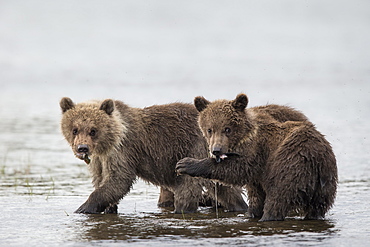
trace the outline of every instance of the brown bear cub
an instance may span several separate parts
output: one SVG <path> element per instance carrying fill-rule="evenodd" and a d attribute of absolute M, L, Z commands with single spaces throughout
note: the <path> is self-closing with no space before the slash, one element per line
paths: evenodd
<path fill-rule="evenodd" d="M 109 99 L 76 104 L 69 98 L 64 98 L 59 102 L 62 110 L 61 130 L 76 156 L 86 162 L 92 175 L 93 184 L 95 189 L 91 194 L 86 202 L 77 209 L 76 213 L 117 213 L 117 204 L 129 191 L 137 177 L 161 187 L 159 206 L 175 206 L 175 213 L 182 213 L 195 212 L 204 198 L 214 198 L 215 183 L 206 179 L 194 178 L 187 176 L 178 176 L 175 172 L 175 166 L 178 160 L 189 156 L 199 158 L 207 157 L 207 143 L 200 130 L 197 122 L 198 112 L 192 104 L 175 103 L 171 104 L 151 106 L 143 109 L 130 107 L 122 102 Z M 218 201 L 227 211 L 246 211 L 248 207 L 243 199 L 241 187 L 218 185 L 217 189 L 218 193 L 217 197 Z M 208 192 L 204 194 L 203 188 Z"/>
<path fill-rule="evenodd" d="M 179 161 L 176 168 L 178 174 L 187 174 L 191 176 L 218 180 L 225 184 L 245 186 L 248 193 L 249 205 L 248 214 L 254 218 L 261 218 L 260 221 L 284 220 L 288 213 L 293 211 L 302 213 L 305 219 L 322 219 L 333 204 L 335 199 L 337 186 L 337 169 L 335 156 L 329 143 L 313 124 L 306 119 L 295 121 L 279 121 L 270 114 L 258 108 L 246 108 L 248 101 L 247 95 L 241 94 L 231 101 L 221 100 L 210 102 L 202 97 L 195 97 L 195 106 L 200 113 L 199 124 L 203 133 L 207 140 L 212 157 L 203 159 L 185 158 Z"/>

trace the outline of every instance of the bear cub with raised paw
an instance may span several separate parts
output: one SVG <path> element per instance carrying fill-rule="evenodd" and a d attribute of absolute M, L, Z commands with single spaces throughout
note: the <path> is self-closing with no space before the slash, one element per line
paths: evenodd
<path fill-rule="evenodd" d="M 199 124 L 202 131 L 207 140 L 211 157 L 203 159 L 189 158 L 184 158 L 177 163 L 176 170 L 178 174 L 187 174 L 194 177 L 201 177 L 219 181 L 225 184 L 243 186 L 247 189 L 249 204 L 248 214 L 253 218 L 260 218 L 260 221 L 270 221 L 283 220 L 292 211 L 299 212 L 307 219 L 323 219 L 328 210 L 332 207 L 336 194 L 338 177 L 337 172 L 336 160 L 330 144 L 311 122 L 304 118 L 293 121 L 279 121 L 270 114 L 255 108 L 246 109 L 248 102 L 247 95 L 239 94 L 233 101 L 219 100 L 211 102 L 202 97 L 196 97 L 194 101 L 196 107 L 199 112 Z"/>

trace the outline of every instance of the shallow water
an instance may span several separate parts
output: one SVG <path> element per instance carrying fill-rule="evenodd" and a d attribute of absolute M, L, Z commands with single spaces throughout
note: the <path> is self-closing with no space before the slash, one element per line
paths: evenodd
<path fill-rule="evenodd" d="M 285 0 L 274 3 L 267 1 L 234 1 L 228 4 L 211 1 L 139 1 L 77 1 L 0 1 L 0 239 L 0 246 L 41 246 L 45 245 L 81 246 L 100 245 L 105 246 L 126 244 L 155 246 L 230 245 L 272 246 L 366 246 L 370 240 L 370 208 L 370 161 L 370 51 L 366 48 L 370 41 L 370 4 L 366 1 L 293 1 Z M 191 102 L 194 96 L 202 95 L 211 100 L 219 98 L 233 99 L 240 91 L 248 94 L 251 106 L 269 103 L 287 104 L 303 111 L 332 144 L 338 162 L 339 184 L 336 202 L 324 221 L 304 221 L 297 218 L 290 218 L 283 222 L 260 222 L 246 218 L 243 214 L 228 213 L 202 207 L 197 214 L 175 215 L 170 211 L 157 208 L 158 188 L 139 180 L 130 193 L 120 202 L 118 215 L 77 215 L 72 212 L 87 199 L 92 187 L 86 165 L 75 158 L 59 130 L 60 109 L 58 103 L 61 97 L 68 96 L 78 102 L 91 99 L 116 98 L 136 107 L 179 101 Z"/>

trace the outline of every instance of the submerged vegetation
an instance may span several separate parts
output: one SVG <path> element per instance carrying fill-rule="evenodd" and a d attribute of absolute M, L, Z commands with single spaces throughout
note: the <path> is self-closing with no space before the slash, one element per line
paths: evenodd
<path fill-rule="evenodd" d="M 32 173 L 32 166 L 30 165 L 21 166 L 16 168 L 7 167 L 4 163 L 0 167 L 0 171 L 1 183 L 0 194 L 6 193 L 10 192 L 9 188 L 14 188 L 14 194 L 27 195 L 31 196 L 36 194 L 39 195 L 47 195 L 47 197 L 55 193 L 55 184 L 53 176 L 44 176 L 37 174 Z"/>
<path fill-rule="evenodd" d="M 72 194 L 74 191 L 74 187 L 82 184 L 89 183 L 90 180 L 87 169 L 83 166 L 73 166 L 79 168 L 77 171 L 75 176 L 71 177 L 65 176 L 65 171 L 66 167 L 53 166 L 49 168 L 45 168 L 45 166 L 33 164 L 30 157 L 28 157 L 24 160 L 17 161 L 11 160 L 13 161 L 8 160 L 7 155 L 5 155 L 0 163 L 0 195 L 11 195 L 44 196 L 47 201 L 50 196 L 59 195 L 68 195 L 68 189 Z"/>

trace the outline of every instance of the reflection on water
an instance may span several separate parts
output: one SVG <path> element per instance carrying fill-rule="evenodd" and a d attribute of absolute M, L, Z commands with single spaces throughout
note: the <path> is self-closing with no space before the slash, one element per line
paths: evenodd
<path fill-rule="evenodd" d="M 54 244 L 86 246 L 92 243 L 103 245 L 114 243 L 120 244 L 155 245 L 173 246 L 175 240 L 180 246 L 209 245 L 213 246 L 218 244 L 235 245 L 269 246 L 279 244 L 287 246 L 294 246 L 301 244 L 316 246 L 320 243 L 327 245 L 333 241 L 338 244 L 337 239 L 341 231 L 338 227 L 336 221 L 330 219 L 321 221 L 308 221 L 292 218 L 279 222 L 260 222 L 246 218 L 243 214 L 229 213 L 219 210 L 217 219 L 215 209 L 201 208 L 200 213 L 182 215 L 159 209 L 155 206 L 155 199 L 142 199 L 146 196 L 142 194 L 127 197 L 121 204 L 121 213 L 117 215 L 83 215 L 71 213 L 84 197 L 72 196 L 51 196 L 47 199 L 43 196 L 26 196 L 0 197 L 0 205 L 4 205 L 7 201 L 9 206 L 3 209 L 1 217 L 2 222 L 0 236 L 0 243 L 5 246 L 17 244 L 31 246 L 40 246 L 40 242 L 49 246 Z M 5 231 L 5 226 L 12 231 Z"/>
<path fill-rule="evenodd" d="M 328 220 L 324 221 L 307 221 L 292 219 L 280 222 L 259 222 L 256 220 L 249 220 L 242 216 L 229 213 L 219 212 L 223 215 L 216 220 L 213 213 L 202 213 L 183 216 L 175 215 L 171 213 L 134 215 L 101 215 L 85 216 L 76 221 L 76 227 L 85 229 L 80 239 L 93 240 L 114 240 L 137 241 L 147 240 L 151 239 L 156 240 L 166 240 L 203 239 L 233 238 L 232 243 L 236 243 L 241 240 L 253 243 L 253 239 L 258 243 L 261 239 L 257 240 L 259 236 L 263 237 L 267 236 L 278 239 L 285 238 L 285 240 L 297 243 L 303 240 L 306 244 L 313 244 L 321 241 L 320 239 L 327 239 L 335 235 L 336 231 L 334 223 Z"/>

